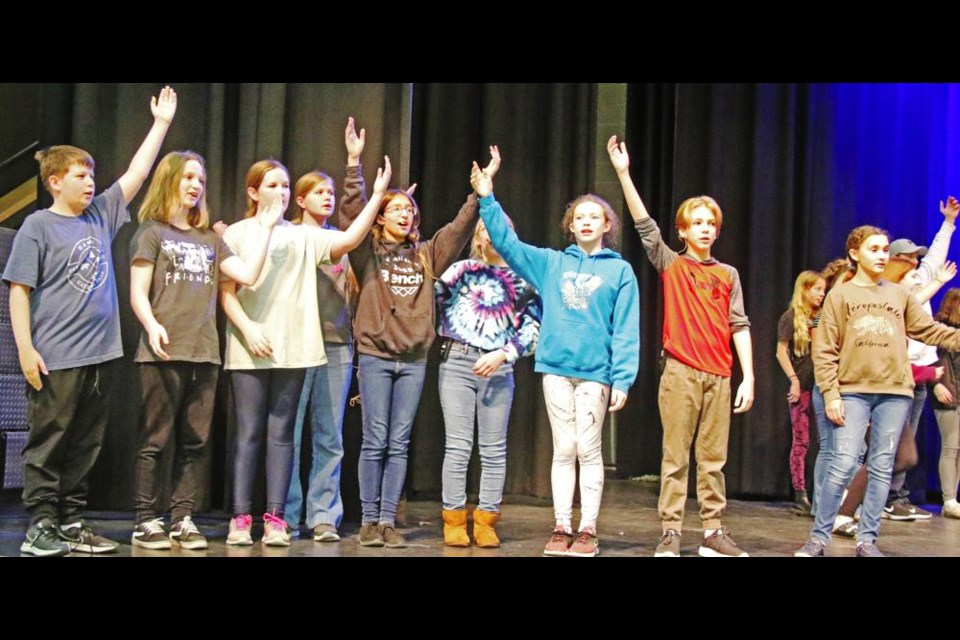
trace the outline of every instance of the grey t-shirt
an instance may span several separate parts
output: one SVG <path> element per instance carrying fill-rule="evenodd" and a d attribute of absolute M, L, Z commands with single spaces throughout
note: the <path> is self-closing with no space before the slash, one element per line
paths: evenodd
<path fill-rule="evenodd" d="M 139 258 L 154 263 L 154 271 L 150 294 L 150 301 L 154 317 L 165 329 L 170 342 L 163 349 L 173 361 L 206 362 L 220 364 L 219 343 L 216 322 L 216 311 L 220 262 L 234 254 L 211 229 L 182 230 L 167 224 L 150 221 L 142 224 L 131 241 L 130 256 L 131 264 Z M 161 361 L 150 348 L 146 332 L 142 330 L 135 362 L 156 362 Z"/>
<path fill-rule="evenodd" d="M 49 370 L 59 370 L 100 363 L 122 356 L 118 299 L 113 269 L 111 243 L 117 232 L 130 218 L 119 183 L 115 183 L 95 198 L 79 216 L 64 216 L 45 209 L 37 211 L 27 217 L 16 236 L 3 276 L 3 281 L 31 286 L 30 307 L 33 344 Z"/>

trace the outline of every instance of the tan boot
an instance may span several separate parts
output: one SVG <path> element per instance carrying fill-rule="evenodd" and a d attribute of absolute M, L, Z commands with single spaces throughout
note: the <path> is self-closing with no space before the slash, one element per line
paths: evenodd
<path fill-rule="evenodd" d="M 467 532 L 467 511 L 465 510 L 443 510 L 442 514 L 444 523 L 443 531 L 445 545 L 456 547 L 470 547 L 470 541 Z"/>
<path fill-rule="evenodd" d="M 485 548 L 495 548 L 500 546 L 500 541 L 495 531 L 494 527 L 499 521 L 500 517 L 499 513 L 484 511 L 478 509 L 473 512 L 474 528 L 474 538 L 478 547 Z"/>

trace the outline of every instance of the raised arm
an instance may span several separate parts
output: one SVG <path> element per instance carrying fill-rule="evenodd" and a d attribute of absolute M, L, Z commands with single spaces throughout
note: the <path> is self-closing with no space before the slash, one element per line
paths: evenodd
<path fill-rule="evenodd" d="M 943 286 L 956 276 L 957 270 L 956 264 L 950 261 L 946 261 L 936 269 L 932 281 L 914 294 L 917 299 L 920 303 L 928 302 Z"/>
<path fill-rule="evenodd" d="M 358 247 L 368 235 L 384 196 L 387 190 L 392 173 L 391 163 L 388 156 L 384 156 L 384 167 L 379 169 L 373 191 L 372 199 L 368 201 L 346 229 L 340 232 L 333 232 L 334 236 L 330 248 L 330 258 L 333 263 L 338 262 L 343 255 Z"/>
<path fill-rule="evenodd" d="M 177 97 L 175 91 L 166 85 L 161 91 L 159 98 L 151 97 L 151 111 L 154 118 L 154 123 L 132 160 L 127 170 L 119 180 L 126 204 L 130 203 L 139 191 L 150 172 L 176 111 L 177 105 Z"/>
<path fill-rule="evenodd" d="M 608 140 L 607 149 L 612 164 L 618 176 L 628 207 L 649 259 L 659 273 L 663 273 L 678 256 L 663 240 L 661 232 L 654 219 L 649 215 L 629 174 L 629 157 L 625 142 L 618 143 L 615 135 Z"/>
<path fill-rule="evenodd" d="M 628 208 L 635 223 L 650 217 L 635 186 L 629 173 L 629 157 L 625 142 L 617 143 L 617 136 L 613 135 L 608 141 L 607 148 L 611 162 L 616 172 L 622 188 Z"/>
<path fill-rule="evenodd" d="M 445 271 L 459 256 L 468 242 L 475 228 L 478 218 L 478 197 L 477 193 L 470 193 L 454 220 L 440 229 L 429 242 L 429 249 L 432 255 L 433 269 L 438 273 Z M 494 145 L 489 147 L 491 159 L 487 166 L 483 169 L 483 173 L 491 180 L 495 176 L 499 169 L 501 161 L 498 147 Z"/>
<path fill-rule="evenodd" d="M 491 177 L 480 169 L 474 161 L 471 176 L 471 184 L 480 199 L 479 203 L 480 215 L 484 222 L 492 244 L 512 269 L 539 290 L 543 289 L 545 271 L 550 250 L 536 247 L 523 243 L 507 222 L 502 208 L 493 195 L 493 185 Z"/>
<path fill-rule="evenodd" d="M 926 285 L 932 283 L 938 270 L 944 263 L 947 257 L 949 246 L 955 227 L 957 217 L 960 212 L 960 203 L 954 196 L 949 196 L 946 203 L 940 201 L 940 211 L 944 218 L 943 224 L 931 242 L 927 253 L 920 262 L 918 266 L 918 274 L 922 283 Z"/>

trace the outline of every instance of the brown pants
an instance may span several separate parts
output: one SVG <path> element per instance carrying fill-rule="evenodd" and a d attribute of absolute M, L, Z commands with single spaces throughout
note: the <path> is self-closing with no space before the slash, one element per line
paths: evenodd
<path fill-rule="evenodd" d="M 720 519 L 726 504 L 724 475 L 722 469 L 726 461 L 731 407 L 730 378 L 707 373 L 688 366 L 668 356 L 660 383 L 658 401 L 664 430 L 661 475 L 661 489 L 658 507 L 663 529 L 681 531 L 686 498 L 691 444 L 698 429 L 695 452 L 697 463 L 697 492 L 703 529 L 715 529 L 721 526 Z"/>

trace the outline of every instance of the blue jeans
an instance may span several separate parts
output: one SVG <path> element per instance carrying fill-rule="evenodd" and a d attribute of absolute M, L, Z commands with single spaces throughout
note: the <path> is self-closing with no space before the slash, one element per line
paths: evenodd
<path fill-rule="evenodd" d="M 362 523 L 395 523 L 397 506 L 403 489 L 407 468 L 410 437 L 425 378 L 426 362 L 407 362 L 391 360 L 360 354 L 358 358 L 362 413 L 362 442 L 358 466 L 359 487 L 362 510 Z"/>
<path fill-rule="evenodd" d="M 833 459 L 833 423 L 826 417 L 823 397 L 818 386 L 814 385 L 812 392 L 812 402 L 816 423 L 819 446 L 818 454 L 815 462 L 813 478 L 813 490 L 810 495 L 812 515 L 816 515 L 819 499 L 818 495 Z"/>
<path fill-rule="evenodd" d="M 285 500 L 288 492 L 293 461 L 293 431 L 297 402 L 301 392 L 305 369 L 278 369 L 232 370 L 231 375 L 236 413 L 236 443 L 233 497 L 234 515 L 251 514 L 254 479 L 261 448 L 266 438 L 266 511 L 283 518 Z"/>
<path fill-rule="evenodd" d="M 923 384 L 917 384 L 914 389 L 913 401 L 910 408 L 909 417 L 904 429 L 903 437 L 915 438 L 928 393 L 927 386 Z M 909 468 L 895 473 L 891 481 L 890 491 L 887 500 L 887 506 L 900 502 L 909 502 L 910 494 L 909 488 L 906 484 L 906 478 Z"/>
<path fill-rule="evenodd" d="M 911 397 L 887 394 L 844 394 L 842 398 L 845 416 L 845 425 L 841 427 L 828 422 L 833 438 L 833 459 L 819 493 L 818 509 L 811 535 L 824 542 L 828 541 L 840 506 L 842 495 L 858 466 L 858 456 L 868 424 L 871 425 L 870 443 L 866 460 L 868 479 L 857 536 L 858 541 L 874 543 L 877 539 L 880 520 L 889 488 L 895 454 L 903 426 L 909 412 Z"/>
<path fill-rule="evenodd" d="M 483 352 L 456 342 L 451 348 L 448 357 L 439 367 L 439 391 L 445 426 L 445 452 L 442 471 L 442 486 L 443 508 L 447 510 L 463 510 L 466 504 L 466 486 L 468 466 L 473 447 L 474 425 L 476 419 L 481 467 L 481 476 L 478 508 L 483 511 L 498 512 L 502 500 L 506 469 L 507 434 L 514 389 L 513 364 L 504 363 L 488 378 L 476 376 L 471 369 Z"/>
<path fill-rule="evenodd" d="M 353 348 L 351 344 L 325 342 L 324 346 L 328 361 L 326 365 L 307 369 L 296 415 L 294 437 L 294 456 L 292 478 L 286 501 L 285 517 L 294 528 L 299 524 L 303 507 L 303 491 L 300 480 L 300 454 L 304 422 L 309 404 L 310 430 L 312 445 L 312 462 L 310 467 L 306 500 L 306 523 L 311 529 L 320 524 L 330 524 L 338 528 L 344 514 L 340 491 L 340 477 L 343 454 L 343 439 L 342 432 L 345 407 L 350 387 L 353 357 Z"/>

